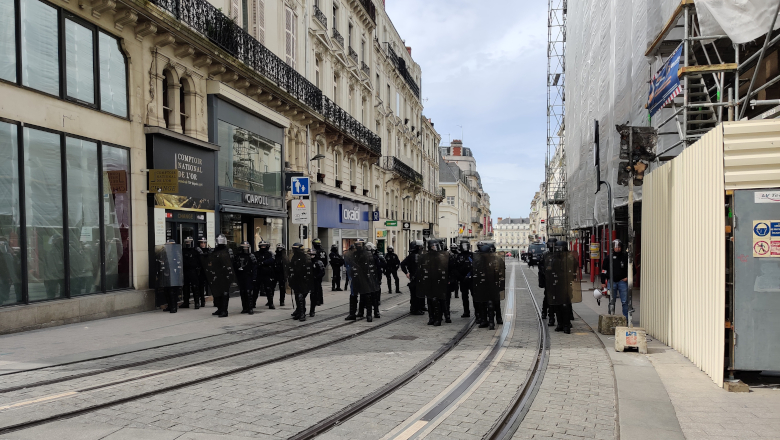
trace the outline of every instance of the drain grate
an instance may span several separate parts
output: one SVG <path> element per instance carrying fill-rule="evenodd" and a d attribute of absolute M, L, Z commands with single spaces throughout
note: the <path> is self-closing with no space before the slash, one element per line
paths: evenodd
<path fill-rule="evenodd" d="M 414 340 L 419 338 L 415 336 L 398 335 L 395 335 L 388 338 L 389 339 L 404 340 L 409 341 Z"/>

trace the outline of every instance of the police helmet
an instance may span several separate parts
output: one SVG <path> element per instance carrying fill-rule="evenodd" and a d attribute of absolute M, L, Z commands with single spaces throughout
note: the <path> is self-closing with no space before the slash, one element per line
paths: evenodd
<path fill-rule="evenodd" d="M 348 249 L 348 250 L 353 251 L 355 250 L 355 244 L 351 244 Z"/>
<path fill-rule="evenodd" d="M 394 252 L 394 248 L 391 246 L 390 245 L 387 249 L 388 253 L 393 252 Z"/>
<path fill-rule="evenodd" d="M 568 245 L 567 241 L 563 240 L 560 240 L 555 242 L 555 251 L 558 252 L 563 252 L 568 251 Z"/>
<path fill-rule="evenodd" d="M 457 245 L 453 243 L 453 244 L 450 245 L 450 251 L 453 253 L 458 253 L 459 250 L 458 245 Z"/>
<path fill-rule="evenodd" d="M 365 239 L 360 238 L 356 240 L 355 245 L 356 248 L 360 248 L 364 246 L 366 243 Z"/>
<path fill-rule="evenodd" d="M 366 245 L 366 249 L 368 249 L 370 251 L 376 251 L 376 247 L 373 242 L 367 242 Z"/>
<path fill-rule="evenodd" d="M 175 240 L 173 239 L 168 239 L 166 244 L 176 244 Z"/>
<path fill-rule="evenodd" d="M 227 239 L 224 234 L 220 234 L 220 235 L 216 237 L 216 244 L 219 245 L 226 245 L 227 243 Z"/>
<path fill-rule="evenodd" d="M 431 239 L 427 241 L 427 249 L 430 251 L 439 251 L 440 249 L 440 244 L 439 240 L 435 239 Z"/>
<path fill-rule="evenodd" d="M 258 245 L 258 249 L 265 251 L 270 249 L 270 243 L 266 242 L 265 240 L 261 240 Z"/>
<path fill-rule="evenodd" d="M 409 248 L 410 252 L 416 252 L 422 249 L 423 248 L 423 244 L 422 240 L 414 240 L 410 242 Z"/>
<path fill-rule="evenodd" d="M 200 245 L 207 245 L 208 242 L 206 238 L 205 237 L 201 237 L 198 241 Z"/>
<path fill-rule="evenodd" d="M 338 249 L 338 245 L 336 244 L 332 244 L 331 246 L 331 250 L 333 251 L 337 251 Z"/>
<path fill-rule="evenodd" d="M 554 249 L 555 244 L 557 241 L 558 240 L 554 238 L 550 238 L 547 243 L 546 245 L 548 250 L 553 251 Z"/>
<path fill-rule="evenodd" d="M 623 244 L 621 240 L 620 239 L 617 239 L 613 240 L 613 248 L 615 247 L 619 247 L 622 251 L 623 247 Z"/>
<path fill-rule="evenodd" d="M 292 245 L 292 249 L 297 250 L 302 250 L 304 248 L 302 244 L 297 242 Z"/>
<path fill-rule="evenodd" d="M 312 242 L 313 246 L 318 247 L 320 247 L 322 242 L 321 241 L 319 238 L 315 238 Z"/>
<path fill-rule="evenodd" d="M 194 247 L 194 241 L 192 237 L 186 237 L 183 244 L 184 244 L 183 248 L 190 248 Z"/>
<path fill-rule="evenodd" d="M 244 241 L 240 244 L 241 252 L 244 253 L 250 253 L 251 251 L 251 246 L 249 242 L 248 241 Z"/>
<path fill-rule="evenodd" d="M 496 250 L 495 243 L 492 241 L 481 241 L 477 243 L 477 247 L 479 251 L 480 252 L 495 252 Z"/>

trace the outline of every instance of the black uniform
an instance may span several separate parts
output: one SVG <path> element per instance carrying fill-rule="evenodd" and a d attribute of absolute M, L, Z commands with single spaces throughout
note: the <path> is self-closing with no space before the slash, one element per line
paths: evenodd
<path fill-rule="evenodd" d="M 386 265 L 385 272 L 387 280 L 388 290 L 389 294 L 393 292 L 392 287 L 392 281 L 391 277 L 395 279 L 395 284 L 396 286 L 395 293 L 400 293 L 399 278 L 397 272 L 400 267 L 401 262 L 398 256 L 395 252 L 389 251 L 385 254 Z"/>
<path fill-rule="evenodd" d="M 403 273 L 409 275 L 410 279 L 409 287 L 410 289 L 410 313 L 414 315 L 423 315 L 424 301 L 418 298 L 416 293 L 415 278 L 417 272 L 419 255 L 419 250 L 409 252 L 411 253 L 401 262 L 400 267 Z"/>
<path fill-rule="evenodd" d="M 242 305 L 242 313 L 246 313 L 253 314 L 253 301 L 254 281 L 257 268 L 257 261 L 253 253 L 240 251 L 234 258 L 234 268 L 238 285 L 240 290 L 240 294 Z"/>
<path fill-rule="evenodd" d="M 164 245 L 158 245 L 155 249 L 155 255 L 157 267 L 156 280 L 156 287 L 162 288 L 167 299 L 168 305 L 167 310 L 171 313 L 177 313 L 179 295 L 184 282 L 183 271 L 183 261 L 181 245 L 173 243 L 167 243 Z"/>
<path fill-rule="evenodd" d="M 474 277 L 472 283 L 472 296 L 476 304 L 481 304 L 484 309 L 479 311 L 484 318 L 478 327 L 482 328 L 489 327 L 492 331 L 496 324 L 503 324 L 500 301 L 504 299 L 505 283 L 505 263 L 504 258 L 493 250 L 485 250 L 489 245 L 489 241 L 487 245 L 483 245 L 480 252 L 474 253 L 473 260 Z M 478 321 L 481 316 L 477 315 Z"/>
<path fill-rule="evenodd" d="M 462 317 L 466 318 L 470 317 L 469 293 L 471 288 L 472 282 L 473 263 L 472 252 L 463 250 L 461 250 L 456 257 L 456 261 L 458 277 L 458 282 L 460 289 L 463 307 L 463 312 Z M 479 322 L 479 315 L 476 302 L 474 305 L 475 311 L 475 316 L 477 316 Z"/>
<path fill-rule="evenodd" d="M 558 320 L 558 324 L 555 330 L 570 333 L 571 325 L 571 306 L 573 294 L 573 288 L 572 284 L 575 279 L 575 274 L 577 265 L 576 258 L 570 253 L 566 247 L 566 242 L 557 242 L 553 252 L 547 252 L 543 261 L 545 272 L 544 278 L 545 282 L 545 295 L 548 299 L 548 303 L 555 312 Z"/>
<path fill-rule="evenodd" d="M 234 257 L 233 251 L 224 244 L 219 244 L 214 250 L 202 256 L 203 264 L 203 268 L 206 273 L 207 280 L 217 311 L 211 314 L 221 317 L 228 317 L 228 311 L 230 288 L 233 283 L 237 282 L 233 265 Z"/>
<path fill-rule="evenodd" d="M 312 258 L 312 282 L 310 302 L 310 308 L 309 317 L 315 317 L 315 307 L 318 305 L 322 305 L 323 292 L 321 280 L 325 275 L 325 266 L 323 260 Z"/>
<path fill-rule="evenodd" d="M 385 273 L 387 265 L 385 258 L 375 250 L 373 250 L 374 262 L 376 269 L 376 275 L 377 289 L 374 295 L 374 299 L 377 307 L 377 314 L 378 312 L 378 305 L 381 304 L 381 289 L 383 274 Z"/>
<path fill-rule="evenodd" d="M 327 267 L 328 261 L 328 256 L 326 251 L 319 245 L 315 243 L 312 250 L 313 254 L 312 259 L 318 261 L 322 262 L 323 270 L 320 276 L 318 271 L 314 273 L 316 280 L 320 284 L 320 288 L 314 289 L 312 292 L 312 303 L 319 306 L 324 304 L 324 296 L 320 294 L 322 293 L 321 284 L 325 275 L 324 267 Z"/>
<path fill-rule="evenodd" d="M 360 312 L 357 316 L 360 316 L 365 309 L 366 312 L 366 320 L 371 323 L 374 317 L 379 317 L 377 302 L 375 299 L 376 294 L 379 290 L 379 277 L 373 253 L 364 246 L 356 246 L 356 250 L 350 253 L 348 265 L 355 295 L 359 296 L 360 302 L 358 307 Z"/>
<path fill-rule="evenodd" d="M 261 296 L 267 299 L 267 306 L 272 309 L 275 308 L 273 304 L 274 290 L 276 279 L 276 260 L 269 249 L 261 249 L 254 253 L 258 266 L 255 281 L 254 289 L 253 304 L 256 305 L 257 299 Z M 284 294 L 280 294 L 280 305 L 284 305 Z"/>
<path fill-rule="evenodd" d="M 415 289 L 417 297 L 422 297 L 426 299 L 428 303 L 428 312 L 429 318 L 428 325 L 440 326 L 445 312 L 445 301 L 448 291 L 449 265 L 449 252 L 437 249 L 435 241 L 428 241 L 429 249 L 417 258 L 417 269 L 415 279 Z M 449 315 L 448 310 L 445 314 Z"/>
<path fill-rule="evenodd" d="M 274 265 L 275 282 L 269 290 L 273 291 L 277 282 L 279 286 L 280 298 L 280 306 L 284 305 L 286 294 L 286 272 L 287 260 L 285 248 L 277 248 L 275 256 Z M 294 298 L 292 302 L 295 302 Z"/>
<path fill-rule="evenodd" d="M 183 248 L 184 275 L 183 302 L 181 308 L 188 308 L 191 294 L 194 300 L 194 308 L 198 309 L 204 304 L 205 300 L 203 287 L 201 283 L 204 279 L 202 274 L 201 259 L 204 251 L 199 247 Z"/>
<path fill-rule="evenodd" d="M 344 264 L 344 260 L 342 256 L 338 254 L 338 253 L 334 247 L 329 254 L 330 264 L 333 272 L 332 279 L 332 291 L 341 291 L 340 285 L 341 277 L 341 269 Z"/>
<path fill-rule="evenodd" d="M 310 255 L 301 247 L 294 247 L 287 269 L 287 281 L 292 289 L 296 305 L 296 309 L 292 315 L 293 319 L 297 319 L 301 321 L 306 321 L 306 297 L 311 291 L 313 279 L 312 269 L 313 267 Z"/>

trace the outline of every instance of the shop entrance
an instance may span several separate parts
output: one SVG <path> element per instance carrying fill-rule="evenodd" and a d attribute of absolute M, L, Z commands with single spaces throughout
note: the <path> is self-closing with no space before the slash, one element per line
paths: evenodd
<path fill-rule="evenodd" d="M 166 223 L 166 241 L 173 239 L 178 244 L 183 244 L 184 239 L 188 237 L 192 237 L 196 243 L 201 237 L 205 237 L 205 223 L 174 222 L 170 221 Z"/>

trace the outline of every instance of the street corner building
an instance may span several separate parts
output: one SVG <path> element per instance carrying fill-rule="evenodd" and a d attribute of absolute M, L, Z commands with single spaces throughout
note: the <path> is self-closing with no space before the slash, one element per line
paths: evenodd
<path fill-rule="evenodd" d="M 167 302 L 154 282 L 155 246 L 205 238 L 211 248 L 222 233 L 232 248 L 247 240 L 253 249 L 262 241 L 287 246 L 299 240 L 309 248 L 314 237 L 345 250 L 358 238 L 375 241 L 380 252 L 391 246 L 403 256 L 410 240 L 439 235 L 439 205 L 445 198 L 439 182 L 440 139 L 432 120 L 424 115 L 421 97 L 422 72 L 383 7 L 369 0 L 346 2 L 323 0 L 314 2 L 197 0 L 187 3 L 161 1 L 101 0 L 86 3 L 38 0 L 0 0 L 0 193 L 0 334 L 151 310 Z M 308 178 L 310 191 L 303 202 L 291 193 L 291 178 Z M 309 205 L 310 215 L 306 225 L 293 224 L 290 212 L 298 204 Z"/>

